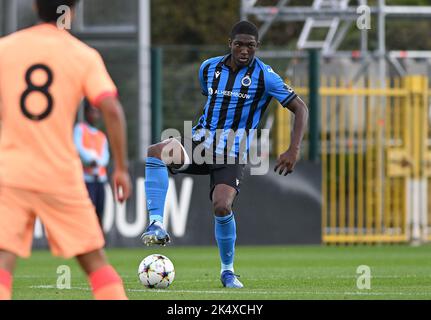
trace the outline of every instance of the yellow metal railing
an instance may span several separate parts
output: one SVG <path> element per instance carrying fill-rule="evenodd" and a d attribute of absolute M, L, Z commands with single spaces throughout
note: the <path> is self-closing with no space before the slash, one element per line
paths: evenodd
<path fill-rule="evenodd" d="M 431 130 L 428 124 L 428 82 L 426 77 L 418 76 L 407 77 L 388 80 L 383 89 L 381 85 L 363 80 L 354 85 L 344 83 L 335 77 L 321 79 L 320 97 L 321 105 L 321 136 L 322 190 L 322 227 L 323 243 L 350 243 L 405 242 L 411 240 L 431 240 Z M 291 116 L 279 107 L 276 117 L 277 124 L 276 151 L 279 153 L 288 148 L 291 128 Z M 296 92 L 307 101 L 308 89 L 293 83 Z"/>

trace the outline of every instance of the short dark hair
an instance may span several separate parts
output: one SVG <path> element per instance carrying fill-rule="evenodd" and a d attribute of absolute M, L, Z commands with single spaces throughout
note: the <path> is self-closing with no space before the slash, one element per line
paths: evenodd
<path fill-rule="evenodd" d="M 259 40 L 259 36 L 257 27 L 252 23 L 244 20 L 237 23 L 233 26 L 230 36 L 231 39 L 234 39 L 237 34 L 246 34 L 255 36 L 257 42 Z"/>
<path fill-rule="evenodd" d="M 60 6 L 65 5 L 70 7 L 74 7 L 79 0 L 36 0 L 38 15 L 41 20 L 45 22 L 54 22 L 63 14 L 61 13 L 57 13 L 57 8 Z"/>

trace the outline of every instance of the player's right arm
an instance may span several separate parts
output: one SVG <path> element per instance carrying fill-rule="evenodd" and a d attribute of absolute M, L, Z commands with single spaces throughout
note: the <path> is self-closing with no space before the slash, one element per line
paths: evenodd
<path fill-rule="evenodd" d="M 98 52 L 93 50 L 89 60 L 90 62 L 84 82 L 84 88 L 85 94 L 92 105 L 101 110 L 107 130 L 108 139 L 111 146 L 114 163 L 114 171 L 112 177 L 113 186 L 115 191 L 115 196 L 118 201 L 122 202 L 128 199 L 131 193 L 131 180 L 128 171 L 127 142 L 126 122 L 123 109 L 117 97 L 117 90 L 106 68 L 102 58 Z"/>

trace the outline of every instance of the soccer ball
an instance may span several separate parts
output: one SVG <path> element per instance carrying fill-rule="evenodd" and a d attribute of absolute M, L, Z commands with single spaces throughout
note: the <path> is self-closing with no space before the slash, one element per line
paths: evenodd
<path fill-rule="evenodd" d="M 170 259 L 165 256 L 158 254 L 153 254 L 143 259 L 139 266 L 138 271 L 139 279 L 142 284 L 147 287 L 150 288 L 164 289 L 171 285 L 175 277 L 175 273 L 174 266 Z"/>

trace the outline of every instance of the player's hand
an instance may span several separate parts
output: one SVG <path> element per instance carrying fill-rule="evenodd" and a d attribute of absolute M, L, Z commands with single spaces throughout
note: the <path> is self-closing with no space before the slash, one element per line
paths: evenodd
<path fill-rule="evenodd" d="M 279 175 L 283 175 L 286 176 L 291 173 L 292 173 L 298 158 L 299 150 L 290 149 L 285 152 L 278 157 L 276 165 L 274 169 L 274 171 L 279 173 Z"/>
<path fill-rule="evenodd" d="M 114 174 L 113 172 L 112 180 L 115 192 L 115 196 L 116 200 L 122 203 L 127 200 L 130 196 L 131 194 L 132 188 L 130 176 L 127 170 L 123 170 L 115 169 Z"/>

